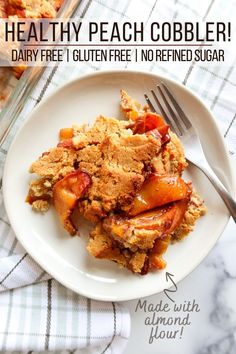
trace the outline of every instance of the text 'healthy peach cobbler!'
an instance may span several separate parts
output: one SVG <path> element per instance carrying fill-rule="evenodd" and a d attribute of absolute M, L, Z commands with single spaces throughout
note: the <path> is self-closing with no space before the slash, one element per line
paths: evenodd
<path fill-rule="evenodd" d="M 184 170 L 187 166 L 182 146 L 177 136 L 173 133 L 160 115 L 150 112 L 146 106 L 143 107 L 122 90 L 121 95 L 121 109 L 126 119 L 121 120 L 99 116 L 91 127 L 86 125 L 60 129 L 60 141 L 57 146 L 43 153 L 41 157 L 31 165 L 30 172 L 36 174 L 40 177 L 34 180 L 30 184 L 27 200 L 35 211 L 46 212 L 51 204 L 54 206 L 62 225 L 72 236 L 77 234 L 79 229 L 78 218 L 82 216 L 94 224 L 94 228 L 90 234 L 87 249 L 90 254 L 98 258 L 111 260 L 135 273 L 145 274 L 154 269 L 162 269 L 167 265 L 162 256 L 171 242 L 181 239 L 192 230 L 196 220 L 205 213 L 205 207 L 203 201 L 193 189 L 191 182 L 187 182 L 181 177 Z"/>

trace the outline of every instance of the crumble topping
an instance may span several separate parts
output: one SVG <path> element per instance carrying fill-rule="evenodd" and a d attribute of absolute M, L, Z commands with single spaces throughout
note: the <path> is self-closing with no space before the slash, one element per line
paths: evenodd
<path fill-rule="evenodd" d="M 193 191 L 190 200 L 188 207 L 188 208 L 185 214 L 182 222 L 178 228 L 172 233 L 172 237 L 173 241 L 177 240 L 177 241 L 182 239 L 192 231 L 197 220 L 198 219 L 205 214 L 207 210 L 203 200 L 196 192 L 197 191 Z"/>
<path fill-rule="evenodd" d="M 31 166 L 29 170 L 30 173 L 34 173 L 44 178 L 46 178 L 50 181 L 49 183 L 53 184 L 61 178 L 74 170 L 74 164 L 76 160 L 76 153 L 72 148 L 71 150 L 62 148 L 63 147 L 58 147 L 51 149 L 45 153 L 35 162 Z"/>
<path fill-rule="evenodd" d="M 50 205 L 48 201 L 39 199 L 40 200 L 37 200 L 33 201 L 32 206 L 33 210 L 43 212 L 43 213 L 47 211 L 48 211 Z"/>
<path fill-rule="evenodd" d="M 78 154 L 79 168 L 92 176 L 92 184 L 87 194 L 87 201 L 79 203 L 80 212 L 88 219 L 92 221 L 97 221 L 100 217 L 117 208 L 124 209 L 131 201 L 135 194 L 141 187 L 144 181 L 146 172 L 151 163 L 152 159 L 160 150 L 160 142 L 151 137 L 130 135 L 124 134 L 120 131 L 120 136 L 116 134 L 107 135 L 107 133 L 104 134 L 104 140 L 99 143 L 95 146 L 89 146 L 79 151 Z M 96 201 L 95 209 L 91 201 Z"/>

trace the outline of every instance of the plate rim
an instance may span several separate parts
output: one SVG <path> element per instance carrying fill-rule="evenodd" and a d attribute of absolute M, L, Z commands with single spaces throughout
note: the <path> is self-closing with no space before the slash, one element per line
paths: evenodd
<path fill-rule="evenodd" d="M 114 69 L 102 70 L 96 72 L 86 73 L 66 82 L 66 83 L 53 90 L 36 105 L 28 114 L 23 124 L 17 132 L 12 141 L 8 150 L 4 165 L 2 182 L 3 194 L 3 199 L 7 215 L 9 219 L 11 227 L 13 230 L 17 239 L 30 256 L 49 274 L 61 284 L 75 292 L 95 300 L 104 301 L 127 301 L 141 298 L 159 293 L 162 291 L 144 291 L 140 296 L 126 296 L 124 295 L 115 297 L 113 296 L 106 296 L 106 299 L 100 295 L 92 294 L 81 289 L 79 291 L 71 285 L 69 281 L 61 277 L 55 272 L 48 268 L 47 264 L 43 263 L 37 255 L 37 252 L 32 252 L 32 249 L 27 247 L 27 243 L 23 240 L 14 224 L 14 219 L 9 210 L 10 209 L 7 201 L 6 190 L 6 178 L 11 151 L 14 147 L 15 142 L 23 129 L 33 119 L 32 116 L 54 96 L 68 87 L 80 81 L 93 77 L 112 74 L 124 74 L 131 75 L 135 74 L 138 75 L 142 74 L 151 77 L 155 77 L 159 80 L 166 80 L 177 86 L 188 94 L 190 93 L 205 109 L 220 138 L 225 157 L 229 166 L 230 176 L 227 175 L 227 181 L 230 186 L 230 192 L 235 195 L 236 191 L 236 182 L 234 178 L 234 172 L 226 145 L 215 120 L 213 114 L 200 97 L 194 92 L 181 83 L 167 76 L 143 70 L 134 70 L 126 69 L 124 70 Z M 181 277 L 176 282 L 178 283 L 191 274 L 194 269 L 203 261 L 214 246 L 222 234 L 228 223 L 230 216 L 228 213 L 227 220 L 216 238 L 212 247 L 202 254 L 201 260 L 196 262 L 185 272 L 183 272 Z M 167 285 L 166 289 L 172 287 Z"/>

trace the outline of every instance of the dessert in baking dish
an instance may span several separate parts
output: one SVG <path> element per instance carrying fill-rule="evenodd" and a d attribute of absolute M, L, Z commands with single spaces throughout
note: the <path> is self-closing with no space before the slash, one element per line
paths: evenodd
<path fill-rule="evenodd" d="M 2 18 L 6 17 L 15 16 L 19 18 L 54 18 L 63 1 L 64 0 L 0 0 L 0 14 Z"/>
<path fill-rule="evenodd" d="M 35 211 L 44 212 L 49 208 L 50 204 L 54 205 L 62 226 L 72 235 L 77 234 L 79 229 L 77 222 L 79 215 L 92 222 L 95 226 L 90 235 L 87 248 L 90 254 L 98 258 L 111 260 L 135 273 L 144 274 L 154 269 L 163 269 L 166 264 L 162 256 L 171 242 L 182 239 L 192 230 L 196 221 L 206 210 L 203 201 L 193 188 L 192 184 L 182 178 L 182 173 L 187 166 L 181 142 L 175 134 L 170 131 L 169 127 L 160 115 L 150 112 L 147 107 L 143 107 L 122 90 L 121 95 L 121 108 L 125 119 L 119 120 L 114 118 L 99 116 L 91 127 L 86 125 L 60 129 L 60 140 L 57 146 L 43 153 L 41 157 L 31 165 L 30 172 L 39 175 L 30 184 L 27 200 Z"/>
<path fill-rule="evenodd" d="M 33 19 L 48 18 L 55 18 L 58 11 L 62 4 L 64 0 L 0 0 L 0 18 L 5 18 L 14 19 L 15 22 L 20 18 L 29 18 Z M 14 76 L 17 78 L 20 78 L 22 74 L 27 67 L 24 64 L 13 67 Z M 0 50 L 0 56 L 2 54 Z"/>

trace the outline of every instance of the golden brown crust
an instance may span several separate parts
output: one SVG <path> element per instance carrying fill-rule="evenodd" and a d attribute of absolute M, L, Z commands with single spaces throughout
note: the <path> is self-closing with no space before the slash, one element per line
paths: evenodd
<path fill-rule="evenodd" d="M 37 179 L 30 182 L 29 191 L 26 200 L 28 203 L 32 205 L 33 210 L 40 212 L 44 212 L 48 210 L 49 208 L 52 197 L 52 185 L 50 181 L 45 178 L 39 178 L 41 179 Z"/>
<path fill-rule="evenodd" d="M 110 236 L 103 228 L 101 224 L 98 224 L 92 232 L 87 248 L 88 252 L 92 255 L 97 258 L 104 259 L 108 259 L 113 261 L 117 263 L 121 267 L 125 267 L 131 270 L 132 272 L 141 274 L 145 271 L 144 267 L 147 259 L 148 258 L 146 252 L 140 251 L 132 252 L 130 249 L 120 248 L 118 243 L 113 240 Z"/>
<path fill-rule="evenodd" d="M 39 179 L 31 181 L 30 186 L 30 191 L 32 191 L 32 195 L 33 195 L 36 197 L 40 197 L 46 195 L 48 195 L 50 198 L 52 195 L 52 185 L 50 181 L 45 178 L 40 178 L 42 179 Z"/>
<path fill-rule="evenodd" d="M 106 232 L 102 229 L 101 224 L 98 224 L 95 228 L 91 234 L 91 237 L 88 244 L 87 249 L 94 257 L 104 259 L 108 259 L 117 262 L 120 266 L 125 267 L 127 264 L 126 259 L 119 248 L 113 241 Z"/>
<path fill-rule="evenodd" d="M 185 214 L 182 222 L 178 228 L 172 233 L 172 239 L 175 240 L 179 240 L 183 238 L 187 235 L 192 231 L 197 220 L 207 212 L 207 209 L 202 198 L 194 191 L 191 196 L 188 208 Z"/>
<path fill-rule="evenodd" d="M 167 175 L 165 174 L 172 175 L 181 175 L 183 171 L 188 165 L 187 161 L 186 161 L 182 145 L 178 137 L 173 132 L 169 132 L 170 138 L 171 138 L 170 142 L 166 144 L 159 155 L 153 159 L 153 165 L 155 170 L 160 174 Z"/>
<path fill-rule="evenodd" d="M 50 204 L 49 205 L 48 201 L 39 199 L 40 200 L 35 200 L 32 204 L 33 211 L 34 210 L 38 212 L 39 211 L 44 213 L 44 212 L 48 211 Z"/>
<path fill-rule="evenodd" d="M 51 182 L 53 184 L 61 178 L 74 170 L 74 164 L 76 160 L 76 152 L 72 149 L 67 149 L 60 147 L 51 149 L 45 153 L 35 162 L 31 166 L 29 170 L 30 173 L 34 173 L 40 176 L 40 177 L 49 179 Z"/>

